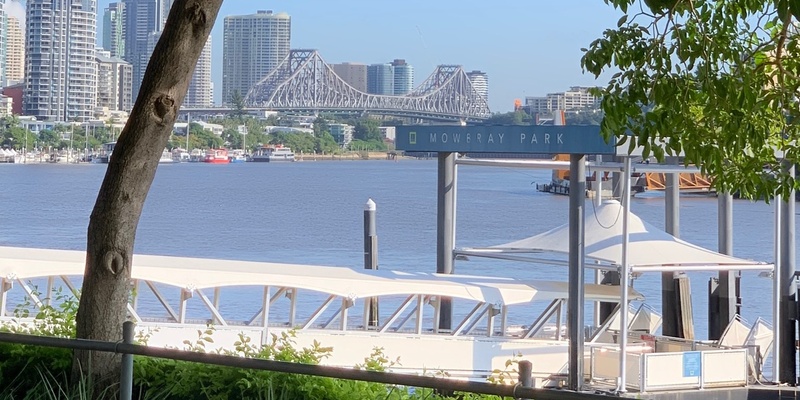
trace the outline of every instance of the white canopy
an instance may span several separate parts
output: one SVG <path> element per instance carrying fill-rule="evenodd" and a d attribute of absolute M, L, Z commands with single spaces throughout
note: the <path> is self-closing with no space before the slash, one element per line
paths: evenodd
<path fill-rule="evenodd" d="M 375 271 L 353 268 L 211 259 L 144 255 L 133 255 L 132 278 L 166 284 L 189 290 L 230 286 L 267 286 L 301 288 L 354 299 L 376 296 L 417 294 L 445 296 L 501 305 L 523 304 L 535 300 L 550 300 L 567 298 L 569 292 L 567 282 L 537 281 L 523 281 L 509 278 L 457 275 L 444 275 L 428 273 L 381 270 Z M 0 247 L 0 279 L 13 280 L 59 276 L 83 276 L 86 256 L 84 251 L 5 247 Z M 601 285 L 586 285 L 586 300 L 619 302 L 619 290 Z M 632 298 L 643 299 L 642 295 L 632 289 L 628 292 Z"/>
<path fill-rule="evenodd" d="M 692 244 L 677 238 L 646 223 L 631 212 L 629 218 L 629 235 L 628 262 L 632 272 L 657 271 L 722 270 L 772 270 L 774 265 L 734 257 L 718 253 Z M 615 269 L 621 265 L 623 233 L 622 228 L 622 217 L 623 209 L 618 201 L 609 199 L 595 209 L 587 207 L 584 220 L 586 266 L 607 269 Z M 486 248 L 470 248 L 457 251 L 458 254 L 544 263 L 565 264 L 563 260 L 535 258 L 534 254 L 544 253 L 569 254 L 569 223 L 537 235 L 513 242 Z"/>

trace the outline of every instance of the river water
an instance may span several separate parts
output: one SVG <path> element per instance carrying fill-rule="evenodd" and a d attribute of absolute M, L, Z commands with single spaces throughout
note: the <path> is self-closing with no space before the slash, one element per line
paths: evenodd
<path fill-rule="evenodd" d="M 363 207 L 370 197 L 377 203 L 380 269 L 435 272 L 436 208 L 436 161 L 397 161 L 340 161 L 214 165 L 199 163 L 160 165 L 147 200 L 137 233 L 135 252 L 143 254 L 167 255 L 363 267 Z M 89 216 L 106 169 L 104 165 L 6 165 L 0 165 L 0 245 L 84 250 Z M 536 192 L 534 184 L 550 181 L 550 171 L 464 166 L 458 167 L 457 248 L 500 244 L 536 234 L 567 222 L 568 198 Z M 736 256 L 769 262 L 773 260 L 773 206 L 738 199 L 734 204 L 734 247 Z M 681 197 L 680 238 L 710 249 L 717 249 L 717 202 L 715 198 Z M 476 259 L 456 262 L 456 272 L 535 279 L 567 279 L 567 268 L 514 262 Z M 742 284 L 743 316 L 751 322 L 760 316 L 771 321 L 771 280 L 745 271 Z M 697 338 L 706 338 L 707 283 L 711 273 L 690 273 Z M 664 229 L 664 198 L 632 199 L 632 211 L 655 226 Z M 660 274 L 643 275 L 635 281 L 635 287 L 647 296 L 647 303 L 660 310 Z M 236 291 L 227 300 L 236 310 Z"/>

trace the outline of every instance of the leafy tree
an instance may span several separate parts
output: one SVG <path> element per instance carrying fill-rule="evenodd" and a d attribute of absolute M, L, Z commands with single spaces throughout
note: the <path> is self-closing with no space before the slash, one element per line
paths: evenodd
<path fill-rule="evenodd" d="M 365 141 L 367 142 L 372 141 L 382 141 L 383 139 L 379 128 L 380 126 L 380 121 L 370 118 L 363 118 L 356 121 L 353 134 L 354 139 Z"/>
<path fill-rule="evenodd" d="M 87 234 L 86 265 L 76 323 L 77 338 L 116 342 L 122 339 L 122 324 L 126 317 L 126 306 L 130 292 L 131 265 L 136 231 L 147 194 L 153 181 L 160 156 L 170 136 L 179 110 L 186 94 L 196 64 L 216 19 L 223 0 L 175 0 L 161 36 L 150 59 L 136 103 L 125 127 L 119 137 L 91 214 Z M 76 350 L 72 373 L 76 377 L 87 371 L 92 375 L 90 381 L 98 389 L 110 386 L 119 380 L 120 362 L 117 354 Z"/>
<path fill-rule="evenodd" d="M 232 111 L 231 115 L 239 121 L 242 122 L 246 114 L 245 108 L 246 107 L 243 95 L 238 90 L 234 90 L 231 95 L 230 101 L 232 106 Z"/>
<path fill-rule="evenodd" d="M 315 119 L 313 123 L 314 136 L 320 138 L 324 132 L 330 132 L 330 128 L 327 119 L 320 116 Z"/>
<path fill-rule="evenodd" d="M 598 77 L 605 71 L 617 71 L 606 86 L 594 92 L 602 97 L 602 110 L 606 113 L 600 128 L 606 138 L 616 136 L 631 147 L 642 146 L 646 156 L 652 153 L 658 159 L 683 152 L 687 163 L 697 164 L 707 174 L 713 176 L 716 189 L 728 192 L 737 191 L 745 196 L 770 198 L 777 191 L 785 196 L 797 184 L 781 165 L 782 161 L 792 165 L 798 163 L 800 127 L 800 37 L 797 26 L 800 15 L 800 3 L 796 0 L 644 0 L 605 0 L 623 13 L 616 27 L 605 31 L 601 37 L 590 44 L 582 59 L 582 68 Z M 776 151 L 784 157 L 776 157 Z"/>
<path fill-rule="evenodd" d="M 316 138 L 315 149 L 316 153 L 330 154 L 338 152 L 340 149 L 338 144 L 333 137 L 329 132 L 325 131 L 320 136 Z"/>

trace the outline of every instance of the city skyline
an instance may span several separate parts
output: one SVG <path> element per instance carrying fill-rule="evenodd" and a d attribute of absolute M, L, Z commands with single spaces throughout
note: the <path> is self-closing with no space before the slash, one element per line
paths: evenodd
<path fill-rule="evenodd" d="M 471 0 L 465 1 L 440 0 L 434 3 L 412 0 L 400 8 L 387 9 L 388 4 L 363 0 L 347 0 L 336 2 L 292 2 L 279 0 L 271 2 L 268 7 L 230 0 L 223 3 L 212 34 L 212 77 L 215 87 L 215 104 L 221 103 L 222 72 L 222 44 L 223 21 L 226 16 L 251 14 L 264 9 L 288 13 L 292 18 L 292 48 L 315 48 L 329 64 L 348 62 L 371 64 L 386 62 L 399 58 L 407 60 L 415 68 L 415 85 L 421 82 L 440 64 L 459 64 L 467 71 L 478 70 L 486 72 L 489 80 L 489 104 L 494 112 L 512 111 L 514 99 L 562 91 L 572 86 L 603 85 L 606 79 L 595 80 L 591 75 L 583 74 L 580 67 L 581 47 L 586 47 L 607 28 L 613 27 L 621 14 L 601 1 L 567 0 L 555 4 L 539 3 L 486 4 Z M 107 7 L 111 0 L 98 0 L 98 10 Z"/>

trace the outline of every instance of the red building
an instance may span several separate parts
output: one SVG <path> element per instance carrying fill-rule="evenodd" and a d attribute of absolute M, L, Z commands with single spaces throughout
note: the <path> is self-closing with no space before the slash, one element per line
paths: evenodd
<path fill-rule="evenodd" d="M 19 84 L 3 87 L 0 93 L 3 95 L 12 99 L 12 113 L 16 115 L 21 115 L 23 110 L 23 100 L 24 82 Z"/>

